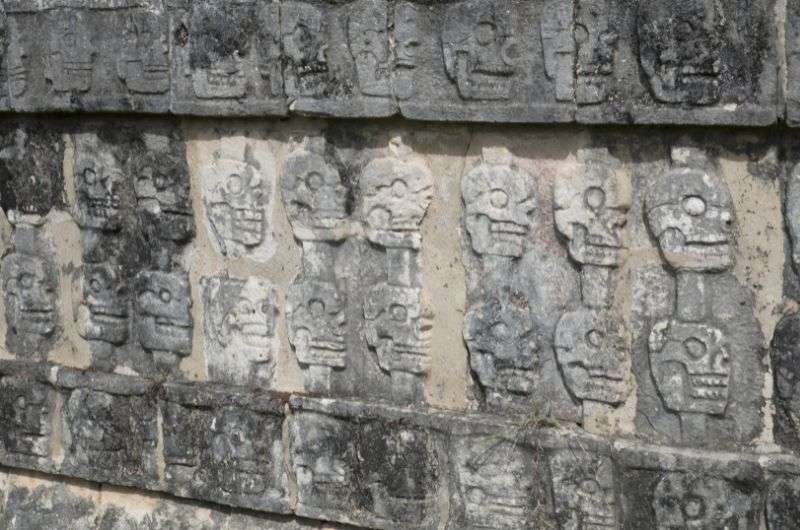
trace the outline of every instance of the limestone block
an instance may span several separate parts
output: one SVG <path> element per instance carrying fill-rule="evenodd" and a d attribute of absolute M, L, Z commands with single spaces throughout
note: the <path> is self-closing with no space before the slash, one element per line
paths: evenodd
<path fill-rule="evenodd" d="M 283 403 L 275 399 L 230 391 L 218 386 L 209 386 L 168 384 L 165 388 L 165 401 L 161 403 L 164 426 L 164 454 L 167 490 L 178 495 L 242 507 L 278 513 L 289 513 L 291 506 L 285 465 L 282 429 L 283 419 Z"/>

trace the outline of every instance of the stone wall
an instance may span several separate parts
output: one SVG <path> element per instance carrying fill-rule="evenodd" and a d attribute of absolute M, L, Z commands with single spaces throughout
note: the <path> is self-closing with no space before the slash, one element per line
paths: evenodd
<path fill-rule="evenodd" d="M 0 529 L 346 528 L 429 529 L 800 529 L 800 141 L 797 136 L 800 1 L 547 0 L 521 1 L 7 0 L 0 25 L 0 412 Z"/>

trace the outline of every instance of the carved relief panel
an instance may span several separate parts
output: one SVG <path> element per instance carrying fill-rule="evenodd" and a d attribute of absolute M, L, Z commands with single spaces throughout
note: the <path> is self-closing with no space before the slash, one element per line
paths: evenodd
<path fill-rule="evenodd" d="M 178 112 L 203 115 L 263 113 L 279 115 L 286 112 L 279 64 L 281 60 L 279 39 L 280 17 L 278 4 L 267 0 L 237 0 L 230 2 L 189 2 L 177 0 L 171 18 L 173 61 L 173 82 L 172 109 Z"/>
<path fill-rule="evenodd" d="M 52 387 L 30 374 L 30 376 L 19 376 L 11 375 L 0 377 L 0 419 L 3 423 L 3 434 L 0 438 L 0 446 L 7 462 L 16 461 L 30 465 L 46 461 L 50 454 L 52 416 L 55 394 Z"/>
<path fill-rule="evenodd" d="M 276 290 L 268 281 L 254 277 L 239 279 L 223 277 L 207 277 L 202 280 L 203 290 L 205 354 L 209 380 L 241 385 L 251 383 L 270 386 L 275 363 L 273 356 L 277 353 L 276 336 L 276 323 L 278 311 Z"/>
<path fill-rule="evenodd" d="M 281 403 L 264 398 L 248 401 L 249 397 L 212 388 L 171 385 L 167 389 L 167 401 L 162 405 L 165 423 L 164 454 L 168 487 L 174 493 L 232 504 L 242 507 L 285 513 L 289 511 L 287 478 L 284 467 L 282 431 L 283 408 Z"/>
<path fill-rule="evenodd" d="M 555 452 L 550 458 L 550 469 L 552 477 L 555 513 L 561 529 L 615 529 L 620 528 L 613 465 L 611 458 L 582 451 L 578 449 L 562 449 Z"/>

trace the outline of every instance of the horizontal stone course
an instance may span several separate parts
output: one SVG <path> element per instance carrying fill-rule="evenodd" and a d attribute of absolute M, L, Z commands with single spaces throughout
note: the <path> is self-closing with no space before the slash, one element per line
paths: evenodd
<path fill-rule="evenodd" d="M 745 3 L 696 0 L 677 8 L 660 0 L 633 3 L 623 0 L 529 0 L 447 0 L 442 2 L 393 0 L 215 1 L 155 0 L 140 2 L 86 0 L 70 2 L 5 2 L 3 8 L 3 75 L 0 108 L 17 112 L 119 112 L 219 116 L 274 116 L 383 117 L 399 115 L 416 120 L 539 123 L 624 123 L 764 126 L 774 123 L 788 111 L 788 121 L 795 124 L 797 1 L 789 0 L 787 19 L 788 88 L 784 105 L 779 74 L 782 50 L 774 0 L 756 0 Z"/>

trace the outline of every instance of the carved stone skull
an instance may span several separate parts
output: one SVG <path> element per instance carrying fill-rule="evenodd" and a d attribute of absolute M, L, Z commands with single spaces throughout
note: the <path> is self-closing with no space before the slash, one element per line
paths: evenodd
<path fill-rule="evenodd" d="M 575 178 L 558 180 L 555 185 L 555 221 L 557 229 L 567 238 L 570 255 L 579 264 L 614 267 L 619 265 L 620 251 L 625 245 L 623 230 L 627 222 L 626 215 L 630 206 L 630 190 L 617 175 L 613 167 L 598 157 L 601 153 L 583 154 L 588 157 L 584 171 Z"/>
<path fill-rule="evenodd" d="M 183 242 L 194 236 L 194 222 L 192 213 L 188 172 L 185 161 L 178 154 L 152 152 L 136 163 L 137 171 L 134 177 L 134 189 L 139 208 L 154 226 L 157 237 L 170 241 Z"/>
<path fill-rule="evenodd" d="M 442 42 L 445 66 L 448 75 L 457 85 L 460 96 L 467 100 L 505 100 L 511 97 L 513 84 L 517 75 L 515 42 L 508 14 L 510 10 L 505 3 L 488 0 L 467 0 L 453 5 L 447 9 L 442 36 Z"/>
<path fill-rule="evenodd" d="M 415 94 L 414 77 L 417 66 L 417 58 L 420 45 L 420 40 L 418 26 L 418 20 L 419 14 L 415 5 L 410 2 L 400 2 L 395 5 L 394 18 L 394 73 L 394 96 L 401 100 L 408 100 Z"/>
<path fill-rule="evenodd" d="M 585 528 L 595 530 L 618 528 L 613 470 L 613 465 L 610 458 L 568 449 L 557 451 L 550 461 L 557 518 L 561 521 L 561 528 Z"/>
<path fill-rule="evenodd" d="M 656 384 L 667 408 L 675 412 L 686 412 L 722 415 L 728 406 L 731 371 L 730 358 L 725 337 L 720 329 L 701 323 L 689 323 L 672 320 L 659 322 L 652 330 L 649 341 L 651 366 Z"/>
<path fill-rule="evenodd" d="M 230 344 L 260 349 L 266 353 L 271 349 L 271 342 L 275 332 L 275 323 L 277 316 L 277 291 L 266 281 L 251 277 L 242 286 L 237 300 L 224 317 L 222 324 L 222 336 Z"/>
<path fill-rule="evenodd" d="M 630 391 L 631 379 L 630 338 L 621 320 L 608 311 L 583 308 L 573 312 L 565 313 L 557 325 L 554 343 L 558 360 L 567 388 L 579 399 L 615 404 L 623 402 Z"/>
<path fill-rule="evenodd" d="M 348 443 L 350 439 L 344 423 L 338 420 L 320 415 L 309 415 L 302 425 L 302 431 L 295 432 L 299 443 L 294 445 L 293 460 L 296 468 L 298 487 L 311 494 L 334 495 L 343 492 L 353 478 L 353 470 L 350 464 L 352 449 Z"/>
<path fill-rule="evenodd" d="M 292 285 L 287 295 L 287 319 L 289 330 L 289 340 L 295 348 L 298 361 L 303 364 L 344 368 L 346 364 L 345 323 L 344 302 L 335 284 L 321 281 L 304 281 Z"/>
<path fill-rule="evenodd" d="M 520 303 L 510 299 L 493 297 L 486 302 L 473 307 L 468 312 L 465 319 L 464 337 L 470 352 L 470 364 L 483 386 L 516 394 L 529 394 L 533 389 L 535 378 L 534 369 L 538 363 L 538 345 L 531 315 L 526 303 Z"/>
<path fill-rule="evenodd" d="M 182 356 L 190 355 L 192 346 L 192 332 L 191 301 L 188 277 L 182 274 L 157 271 L 143 271 L 138 274 L 135 280 L 136 293 L 136 322 L 139 341 L 146 350 L 167 352 Z"/>
<path fill-rule="evenodd" d="M 6 427 L 0 437 L 6 451 L 24 455 L 45 457 L 49 455 L 48 436 L 50 432 L 49 416 L 51 403 L 48 399 L 48 390 L 46 385 L 40 383 L 4 378 L 0 383 L 0 417 L 5 423 Z"/>
<path fill-rule="evenodd" d="M 78 157 L 76 171 L 77 221 L 82 228 L 113 232 L 120 229 L 122 222 L 120 193 L 124 180 L 123 173 L 119 163 L 110 152 L 97 149 L 92 152 L 90 156 L 84 156 Z"/>
<path fill-rule="evenodd" d="M 729 269 L 733 263 L 733 240 L 732 227 L 734 220 L 731 197 L 727 187 L 717 175 L 709 170 L 697 167 L 676 167 L 661 176 L 648 192 L 645 202 L 646 219 L 652 235 L 656 238 L 663 257 L 675 271 L 713 272 Z"/>
<path fill-rule="evenodd" d="M 462 181 L 462 195 L 465 205 L 465 221 L 473 249 L 477 254 L 519 257 L 523 254 L 525 240 L 532 228 L 531 212 L 535 209 L 535 191 L 533 178 L 510 165 L 494 165 L 485 163 L 478 166 L 465 175 Z"/>
<path fill-rule="evenodd" d="M 265 491 L 267 487 L 266 478 L 264 471 L 267 467 L 264 462 L 266 455 L 260 455 L 254 437 L 258 433 L 256 416 L 246 411 L 227 407 L 211 421 L 210 432 L 211 441 L 209 451 L 211 472 L 215 475 L 221 488 L 225 491 L 237 494 L 256 495 Z"/>
<path fill-rule="evenodd" d="M 734 495 L 730 485 L 722 479 L 689 473 L 668 473 L 657 485 L 654 492 L 653 507 L 656 516 L 657 528 L 661 530 L 669 530 L 677 528 L 698 529 L 712 529 L 745 528 L 747 519 L 740 513 L 750 511 L 744 498 Z"/>
<path fill-rule="evenodd" d="M 6 307 L 6 317 L 10 333 L 24 337 L 51 337 L 55 332 L 57 325 L 56 298 L 56 284 L 49 268 L 42 259 L 36 256 L 18 253 L 5 256 L 0 267 Z"/>
<path fill-rule="evenodd" d="M 366 334 L 368 345 L 376 351 L 380 367 L 387 372 L 399 371 L 414 374 L 426 374 L 430 364 L 429 340 L 432 316 L 424 311 L 421 300 L 421 289 L 412 287 L 403 287 L 380 283 L 371 288 L 364 303 L 364 314 L 366 321 Z"/>
<path fill-rule="evenodd" d="M 576 5 L 576 19 L 574 33 L 577 49 L 576 71 L 577 75 L 576 94 L 576 101 L 581 104 L 592 104 L 607 100 L 607 89 L 606 84 L 614 69 L 615 54 L 619 36 L 610 24 L 607 0 L 580 0 Z"/>
<path fill-rule="evenodd" d="M 296 96 L 320 97 L 328 87 L 328 75 L 327 46 L 324 42 L 324 25 L 322 12 L 315 6 L 302 2 L 289 1 L 281 3 L 281 34 L 284 53 L 287 62 L 284 68 L 284 73 L 287 95 Z"/>
<path fill-rule="evenodd" d="M 132 14 L 127 18 L 124 32 L 125 46 L 117 65 L 119 78 L 123 80 L 130 92 L 140 94 L 163 94 L 169 90 L 170 78 L 170 68 L 166 29 L 162 24 L 158 16 L 144 12 Z"/>
<path fill-rule="evenodd" d="M 371 241 L 384 246 L 394 246 L 418 248 L 420 240 L 419 232 L 421 223 L 433 196 L 433 180 L 431 172 L 423 162 L 418 160 L 405 160 L 393 157 L 375 159 L 366 166 L 359 182 L 362 196 L 361 215 L 367 226 L 367 236 Z"/>
<path fill-rule="evenodd" d="M 80 93 L 89 91 L 92 86 L 94 67 L 94 55 L 88 29 L 82 13 L 74 10 L 66 11 L 59 10 L 52 13 L 52 28 L 49 32 L 50 37 L 49 52 L 45 62 L 45 76 L 52 84 L 52 89 L 56 92 L 76 92 Z"/>
<path fill-rule="evenodd" d="M 713 0 L 693 0 L 682 2 L 678 5 L 667 5 L 655 0 L 650 0 L 639 3 L 639 55 L 642 67 L 649 80 L 654 99 L 666 103 L 688 103 L 694 105 L 709 105 L 718 102 L 720 98 L 719 80 L 722 69 L 722 58 L 727 19 L 720 2 Z"/>
<path fill-rule="evenodd" d="M 346 234 L 338 232 L 345 228 L 348 215 L 346 208 L 348 197 L 347 188 L 343 185 L 338 170 L 326 161 L 322 154 L 324 146 L 324 142 L 318 142 L 296 151 L 287 158 L 282 179 L 282 188 L 283 198 L 296 236 L 300 239 L 314 239 L 318 237 L 334 240 L 343 238 Z"/>
<path fill-rule="evenodd" d="M 120 428 L 120 422 L 112 410 L 115 405 L 115 398 L 110 394 L 103 392 L 81 389 L 73 391 L 67 403 L 67 414 L 70 423 L 69 430 L 74 451 L 82 454 L 83 458 L 90 459 L 106 453 L 114 453 L 123 451 L 126 447 L 125 430 Z"/>
<path fill-rule="evenodd" d="M 129 335 L 128 322 L 128 312 L 127 289 L 121 278 L 121 273 L 118 267 L 110 264 L 87 264 L 84 271 L 83 288 L 83 301 L 78 313 L 77 324 L 79 334 L 86 340 L 97 340 L 119 345 L 125 343 Z"/>
<path fill-rule="evenodd" d="M 355 63 L 358 81 L 358 87 L 363 95 L 387 97 L 391 94 L 390 82 L 391 66 L 391 56 L 389 46 L 388 23 L 388 8 L 386 0 L 369 0 L 351 4 L 352 13 L 348 19 L 347 34 L 349 49 Z"/>
<path fill-rule="evenodd" d="M 211 172 L 206 175 L 206 186 L 209 190 L 205 199 L 208 217 L 213 231 L 224 254 L 234 257 L 240 254 L 243 249 L 260 245 L 265 237 L 267 223 L 265 209 L 267 192 L 266 183 L 258 169 L 247 162 L 229 159 L 216 160 Z"/>

